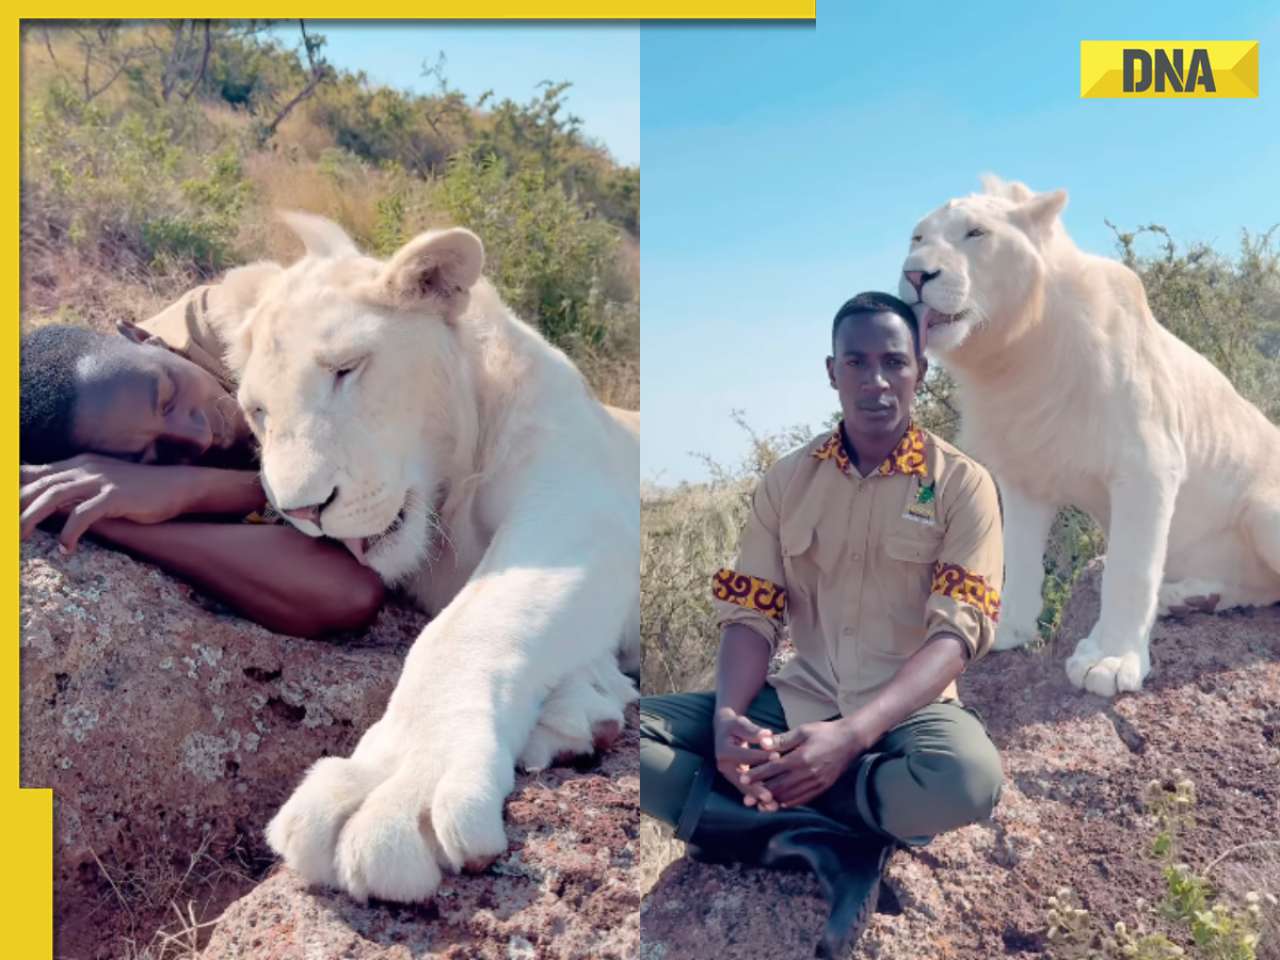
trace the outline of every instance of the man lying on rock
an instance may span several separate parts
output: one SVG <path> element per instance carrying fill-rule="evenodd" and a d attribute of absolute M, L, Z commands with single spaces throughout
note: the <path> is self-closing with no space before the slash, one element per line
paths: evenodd
<path fill-rule="evenodd" d="M 989 817 L 1003 779 L 999 757 L 980 720 L 957 700 L 956 677 L 993 644 L 1002 574 L 1001 524 L 995 485 L 981 465 L 912 422 L 912 397 L 927 370 L 917 319 L 908 305 L 885 293 L 862 293 L 842 305 L 834 320 L 827 372 L 844 414 L 839 428 L 780 459 L 758 484 L 735 567 L 717 572 L 712 586 L 721 628 L 716 691 L 641 699 L 641 803 L 643 811 L 673 826 L 696 859 L 812 869 L 831 906 L 817 955 L 842 956 L 875 905 L 884 866 L 895 844 L 920 845 L 937 834 Z M 796 653 L 773 677 L 765 674 L 786 628 Z"/>
<path fill-rule="evenodd" d="M 300 636 L 363 628 L 373 621 L 385 595 L 381 579 L 337 542 L 310 538 L 287 524 L 189 521 L 193 516 L 205 520 L 260 520 L 267 501 L 260 482 L 250 430 L 235 400 L 231 378 L 222 361 L 226 339 L 250 306 L 259 282 L 277 271 L 253 265 L 234 270 L 219 284 L 198 287 L 143 324 L 120 323 L 120 336 L 64 325 L 42 326 L 23 338 L 21 348 L 21 535 L 25 540 L 41 522 L 54 525 L 63 551 L 70 552 L 85 533 L 187 580 L 245 616 L 276 632 Z"/>

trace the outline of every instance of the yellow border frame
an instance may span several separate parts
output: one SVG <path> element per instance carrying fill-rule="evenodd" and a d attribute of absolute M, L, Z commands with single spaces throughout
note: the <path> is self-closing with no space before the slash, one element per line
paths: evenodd
<path fill-rule="evenodd" d="M 53 794 L 51 789 L 18 789 L 20 770 L 19 710 L 19 578 L 17 512 L 10 509 L 0 535 L 9 546 L 13 572 L 3 588 L 3 608 L 14 629 L 0 678 L 5 693 L 3 782 L 10 786 L 0 788 L 0 814 L 5 825 L 7 866 L 0 892 L 3 922 L 0 926 L 0 952 L 25 960 L 53 956 L 52 904 Z M 464 17 L 440 17 L 436 19 L 603 20 L 815 20 L 817 0 L 579 0 L 472 0 Z M 14 310 L 12 331 L 0 347 L 3 376 L 2 462 L 17 464 L 19 265 L 19 150 L 21 22 L 25 19 L 103 18 L 103 8 L 86 3 L 62 4 L 40 17 L 17 18 L 10 62 L 3 79 L 4 121 L 10 135 L 4 170 L 12 188 L 4 194 L 3 215 L 13 230 L 3 248 L 4 279 Z M 324 2 L 308 5 L 307 19 L 346 19 L 350 7 Z M 112 11 L 113 16 L 127 19 L 156 17 L 168 12 L 151 3 L 140 3 Z M 417 8 L 392 6 L 379 15 L 359 19 L 411 19 Z M 221 14 L 228 19 L 263 16 L 262 8 L 239 9 L 232 5 Z"/>

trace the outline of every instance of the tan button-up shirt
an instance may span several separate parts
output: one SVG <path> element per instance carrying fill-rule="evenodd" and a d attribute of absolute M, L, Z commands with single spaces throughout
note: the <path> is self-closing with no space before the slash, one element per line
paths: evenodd
<path fill-rule="evenodd" d="M 843 447 L 840 428 L 787 455 L 771 468 L 757 488 L 734 568 L 718 571 L 712 583 L 720 624 L 743 623 L 776 645 L 787 628 L 797 653 L 772 679 L 790 726 L 850 713 L 873 696 L 930 638 L 946 632 L 962 638 L 973 660 L 990 649 L 999 612 L 1003 559 L 1000 515 L 995 485 L 985 469 L 953 446 L 913 425 L 885 461 L 862 477 Z M 940 699 L 957 698 L 954 682 Z"/>

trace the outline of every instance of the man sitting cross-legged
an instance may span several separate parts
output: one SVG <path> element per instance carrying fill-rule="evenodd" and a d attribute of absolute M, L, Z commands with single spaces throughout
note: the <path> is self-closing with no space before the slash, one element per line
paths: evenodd
<path fill-rule="evenodd" d="M 233 395 L 234 385 L 221 359 L 230 335 L 252 305 L 260 285 L 280 272 L 278 264 L 260 263 L 232 270 L 220 283 L 198 287 L 143 324 L 120 323 L 120 335 L 58 325 L 40 327 L 24 337 L 21 346 L 21 535 L 25 540 L 40 524 L 53 524 L 63 550 L 70 552 L 85 532 L 190 581 L 250 619 L 280 633 L 302 636 L 364 628 L 375 618 L 386 592 L 378 575 L 335 541 L 312 539 L 287 524 L 189 522 L 190 518 L 257 519 L 266 505 L 252 436 Z"/>
<path fill-rule="evenodd" d="M 712 588 L 722 628 L 716 690 L 641 699 L 641 802 L 643 811 L 672 825 L 697 859 L 808 867 L 815 872 L 832 908 L 818 954 L 837 957 L 856 936 L 875 902 L 884 864 L 895 843 L 914 844 L 991 815 L 1003 780 L 999 757 L 981 722 L 957 701 L 956 677 L 992 645 L 1002 576 L 1001 524 L 995 486 L 984 468 L 911 421 L 912 396 L 926 371 L 915 314 L 888 294 L 863 293 L 844 304 L 835 317 L 827 372 L 844 414 L 841 426 L 781 459 L 758 485 L 735 567 L 717 572 Z M 786 627 L 796 654 L 766 685 L 767 666 Z"/>

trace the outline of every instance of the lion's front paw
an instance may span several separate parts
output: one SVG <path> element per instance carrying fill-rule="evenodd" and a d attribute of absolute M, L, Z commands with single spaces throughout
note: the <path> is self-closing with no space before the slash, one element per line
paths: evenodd
<path fill-rule="evenodd" d="M 335 853 L 340 832 L 348 820 L 384 778 L 383 773 L 373 766 L 349 759 L 329 757 L 315 763 L 293 794 L 268 825 L 265 835 L 270 847 L 309 884 L 336 887 L 341 886 L 336 868 Z"/>
<path fill-rule="evenodd" d="M 481 765 L 455 764 L 447 770 L 437 786 L 430 812 L 431 824 L 443 857 L 452 869 L 476 872 L 485 868 L 506 850 L 507 842 L 503 820 L 503 802 L 512 785 L 513 778 L 510 765 L 506 770 L 505 776 L 498 781 Z"/>
<path fill-rule="evenodd" d="M 431 735 L 383 724 L 367 750 L 358 749 L 353 759 L 327 758 L 317 763 L 268 827 L 268 842 L 309 884 L 321 884 L 344 890 L 362 903 L 371 897 L 400 902 L 418 902 L 431 896 L 441 883 L 442 869 L 482 869 L 506 849 L 502 802 L 513 785 L 513 763 L 509 752 L 484 746 L 493 742 L 485 735 L 468 743 L 458 732 L 439 727 Z"/>
<path fill-rule="evenodd" d="M 1145 640 L 1142 650 L 1131 650 L 1118 654 L 1104 654 L 1101 646 L 1091 635 L 1081 640 L 1072 656 L 1066 662 L 1066 669 L 1069 680 L 1075 686 L 1104 697 L 1111 697 L 1126 691 L 1136 692 L 1141 689 L 1143 681 L 1149 672 L 1149 663 L 1145 655 Z"/>
<path fill-rule="evenodd" d="M 410 762 L 373 790 L 341 830 L 336 855 L 337 871 L 342 887 L 363 903 L 370 896 L 393 901 L 410 902 L 423 900 L 433 894 L 442 879 L 437 857 L 431 846 L 430 828 L 425 809 L 425 788 L 427 777 Z"/>

